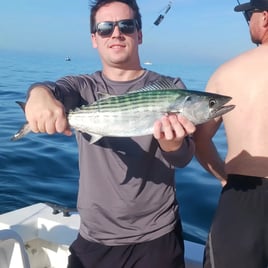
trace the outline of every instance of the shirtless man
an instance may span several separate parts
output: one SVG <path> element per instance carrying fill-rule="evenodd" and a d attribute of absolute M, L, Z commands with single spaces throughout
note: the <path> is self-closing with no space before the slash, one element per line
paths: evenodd
<path fill-rule="evenodd" d="M 205 169 L 218 178 L 224 186 L 216 213 L 207 242 L 204 263 L 204 267 L 229 268 L 266 268 L 268 264 L 268 130 L 267 114 L 268 110 L 268 0 L 252 0 L 251 2 L 236 6 L 234 11 L 243 11 L 249 23 L 251 41 L 259 46 L 223 64 L 212 76 L 207 85 L 206 91 L 232 96 L 232 103 L 237 106 L 232 112 L 198 127 L 194 137 L 196 144 L 196 157 Z M 225 127 L 228 149 L 225 161 L 220 158 L 212 139 L 223 121 Z"/>

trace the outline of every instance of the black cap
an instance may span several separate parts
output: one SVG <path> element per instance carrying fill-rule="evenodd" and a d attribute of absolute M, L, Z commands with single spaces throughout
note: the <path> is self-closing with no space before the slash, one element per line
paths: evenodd
<path fill-rule="evenodd" d="M 234 8 L 234 11 L 238 12 L 242 11 L 246 11 L 255 9 L 262 10 L 260 11 L 268 10 L 268 0 L 251 0 L 250 2 L 242 4 L 239 5 Z"/>

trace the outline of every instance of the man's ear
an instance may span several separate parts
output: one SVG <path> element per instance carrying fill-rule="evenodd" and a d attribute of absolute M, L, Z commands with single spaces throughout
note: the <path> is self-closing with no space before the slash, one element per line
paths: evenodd
<path fill-rule="evenodd" d="M 141 44 L 142 44 L 143 38 L 142 32 L 140 29 L 138 32 L 138 43 Z"/>
<path fill-rule="evenodd" d="M 268 27 L 268 11 L 264 11 L 263 14 L 263 21 L 264 25 L 262 26 L 267 27 Z"/>

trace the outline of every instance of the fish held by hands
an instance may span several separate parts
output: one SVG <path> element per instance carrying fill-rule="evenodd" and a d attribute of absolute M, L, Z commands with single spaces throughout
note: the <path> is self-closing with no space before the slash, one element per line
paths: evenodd
<path fill-rule="evenodd" d="M 122 95 L 110 96 L 106 96 L 89 105 L 85 105 L 70 111 L 66 115 L 71 128 L 88 134 L 92 137 L 90 143 L 93 143 L 105 136 L 114 137 L 130 137 L 148 135 L 153 134 L 153 130 L 154 122 L 163 116 L 169 114 L 181 114 L 195 125 L 201 124 L 220 116 L 234 109 L 235 105 L 224 105 L 232 99 L 231 97 L 213 93 L 181 89 L 168 80 L 159 80 L 147 86 L 135 91 L 132 91 Z M 21 138 L 31 131 L 28 123 L 25 123 L 23 127 L 10 139 L 14 141 Z M 25 103 L 17 102 L 24 110 Z"/>

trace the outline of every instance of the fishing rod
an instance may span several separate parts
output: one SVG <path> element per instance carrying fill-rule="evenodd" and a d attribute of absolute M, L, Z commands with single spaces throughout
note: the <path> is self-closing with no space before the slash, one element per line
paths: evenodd
<path fill-rule="evenodd" d="M 173 2 L 174 1 L 169 1 L 168 5 L 164 8 L 164 12 L 160 14 L 157 18 L 154 23 L 154 25 L 158 26 L 160 24 L 171 8 L 171 6 Z"/>
<path fill-rule="evenodd" d="M 250 19 L 248 16 L 248 15 L 246 11 L 243 11 L 243 14 L 246 21 L 249 27 L 249 23 Z M 238 0 L 237 1 L 237 2 L 240 6 L 240 1 Z M 259 46 L 259 44 L 256 44 L 256 46 Z"/>
<path fill-rule="evenodd" d="M 169 0 L 167 4 L 166 4 L 164 8 L 163 8 L 157 13 L 159 14 L 155 20 L 154 21 L 149 30 L 148 28 L 146 31 L 147 33 L 147 30 L 151 32 L 151 29 L 156 26 L 158 27 L 162 22 L 172 7 L 172 5 L 174 1 L 175 0 Z"/>
<path fill-rule="evenodd" d="M 249 19 L 247 13 L 244 11 L 243 10 L 243 15 L 248 25 L 249 25 Z M 241 5 L 240 1 L 238 0 L 237 1 L 238 5 Z"/>

